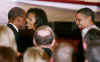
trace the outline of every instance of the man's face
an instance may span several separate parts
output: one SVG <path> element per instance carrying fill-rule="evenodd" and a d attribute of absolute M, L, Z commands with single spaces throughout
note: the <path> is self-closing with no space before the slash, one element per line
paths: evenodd
<path fill-rule="evenodd" d="M 89 25 L 89 20 L 88 16 L 85 15 L 81 13 L 77 13 L 76 16 L 76 21 L 75 21 L 79 28 L 82 29 L 86 27 L 87 27 L 88 23 Z"/>
<path fill-rule="evenodd" d="M 17 17 L 17 24 L 18 28 L 22 28 L 24 25 L 26 21 L 25 17 L 19 17 L 21 16 Z"/>

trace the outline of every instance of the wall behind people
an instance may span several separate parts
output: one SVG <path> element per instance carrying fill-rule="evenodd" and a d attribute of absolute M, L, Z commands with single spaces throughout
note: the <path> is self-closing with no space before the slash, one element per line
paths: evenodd
<path fill-rule="evenodd" d="M 8 22 L 8 18 L 7 17 L 8 12 L 11 8 L 15 6 L 19 6 L 23 8 L 27 11 L 27 9 L 31 8 L 31 7 L 35 8 L 33 7 L 37 8 L 41 8 L 45 10 L 47 12 L 48 18 L 50 22 L 57 21 L 74 21 L 74 17 L 75 11 L 67 9 L 64 9 L 52 7 L 43 6 L 33 5 L 35 4 L 31 5 L 30 4 L 18 3 L 12 1 L 14 0 L 3 0 L 1 1 L 0 2 L 0 7 L 1 5 L 0 10 L 1 8 L 0 13 L 0 25 L 2 23 L 3 24 Z M 96 18 L 97 21 L 100 21 L 100 16 L 99 18 L 100 14 L 100 13 L 97 13 Z"/>

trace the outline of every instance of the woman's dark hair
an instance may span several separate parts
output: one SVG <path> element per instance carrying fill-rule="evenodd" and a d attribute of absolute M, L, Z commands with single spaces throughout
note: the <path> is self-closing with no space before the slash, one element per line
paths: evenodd
<path fill-rule="evenodd" d="M 43 10 L 39 8 L 31 8 L 27 11 L 26 18 L 30 13 L 35 14 L 36 20 L 35 24 L 36 28 L 37 28 L 43 25 L 48 25 L 48 21 L 47 16 L 44 10 Z"/>

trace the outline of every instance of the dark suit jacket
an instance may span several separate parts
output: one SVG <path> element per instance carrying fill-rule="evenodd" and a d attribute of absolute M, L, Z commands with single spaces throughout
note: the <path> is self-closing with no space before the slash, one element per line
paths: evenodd
<path fill-rule="evenodd" d="M 22 48 L 23 46 L 22 50 L 22 53 L 24 53 L 27 48 L 34 46 L 33 41 L 34 30 L 32 29 L 22 29 L 24 30 L 19 30 L 20 40 L 22 43 Z"/>
<path fill-rule="evenodd" d="M 7 24 L 8 27 L 11 28 L 11 29 L 14 33 L 17 45 L 18 51 L 21 52 L 22 46 L 21 48 L 22 43 L 20 41 L 19 34 L 16 30 L 14 26 L 11 24 Z"/>
<path fill-rule="evenodd" d="M 88 62 L 100 62 L 100 30 L 96 29 L 92 29 L 88 31 L 85 37 L 88 47 L 86 52 L 86 56 L 88 60 Z"/>

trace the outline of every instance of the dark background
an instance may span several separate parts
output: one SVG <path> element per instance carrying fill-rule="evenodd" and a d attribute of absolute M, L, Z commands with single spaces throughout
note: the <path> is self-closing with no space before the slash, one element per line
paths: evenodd
<path fill-rule="evenodd" d="M 72 38 L 77 39 L 81 37 L 81 33 L 77 26 L 74 22 L 49 22 L 50 27 L 51 26 L 55 33 L 57 38 Z M 99 27 L 100 27 L 100 22 L 96 22 L 95 24 Z"/>

